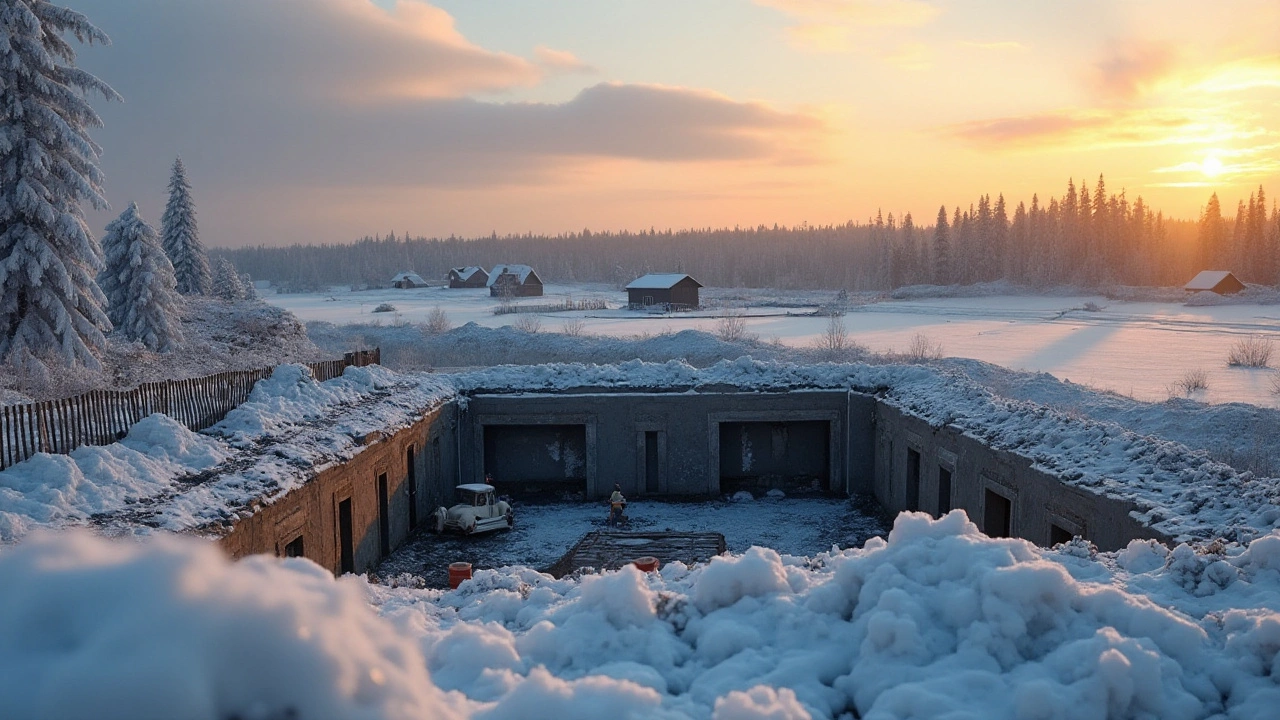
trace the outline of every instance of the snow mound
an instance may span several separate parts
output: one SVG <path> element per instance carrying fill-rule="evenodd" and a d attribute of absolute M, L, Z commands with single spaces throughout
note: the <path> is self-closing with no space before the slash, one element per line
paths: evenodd
<path fill-rule="evenodd" d="M 140 500 L 160 494 L 171 488 L 177 479 L 215 466 L 230 456 L 228 448 L 218 440 L 196 434 L 163 414 L 154 414 L 136 423 L 127 436 L 118 442 L 104 447 L 83 446 L 68 455 L 39 454 L 0 472 L 0 542 L 13 542 L 37 527 L 81 523 L 96 515 L 121 510 Z"/>
<path fill-rule="evenodd" d="M 419 649 L 371 611 L 357 579 L 335 580 L 328 572 L 307 561 L 278 561 L 257 556 L 233 564 L 209 543 L 173 537 L 155 538 L 145 544 L 107 542 L 78 531 L 58 535 L 38 534 L 0 554 L 0 642 L 0 705 L 10 717 L 179 718 L 456 718 L 456 702 L 433 685 Z"/>

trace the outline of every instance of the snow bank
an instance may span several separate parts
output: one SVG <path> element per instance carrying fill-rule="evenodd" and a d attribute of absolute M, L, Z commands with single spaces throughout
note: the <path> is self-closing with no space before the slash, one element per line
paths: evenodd
<path fill-rule="evenodd" d="M 154 538 L 145 544 L 111 543 L 77 531 L 60 534 L 34 534 L 22 545 L 0 552 L 0 655 L 0 706 L 7 717 L 154 718 L 458 718 L 457 702 L 434 687 L 418 649 L 372 612 L 357 579 L 338 580 L 311 562 L 250 558 L 233 564 L 209 543 L 170 537 Z"/>
<path fill-rule="evenodd" d="M 904 512 L 886 539 L 875 538 L 864 546 L 800 559 L 760 548 L 690 568 L 674 564 L 655 574 L 634 569 L 558 580 L 523 567 L 481 571 L 454 591 L 367 586 L 353 578 L 336 579 L 308 561 L 256 557 L 229 563 L 208 543 L 169 537 L 119 544 L 78 532 L 37 534 L 0 552 L 0 705 L 17 717 L 245 717 L 712 718 L 909 717 L 1058 718 L 1074 717 L 1269 718 L 1280 692 L 1280 532 L 1240 545 L 1178 546 L 1157 564 L 1145 561 L 1161 554 L 1143 541 L 1114 554 L 1040 549 L 1022 540 L 986 538 L 959 510 L 937 520 Z M 1209 595 L 1187 581 L 1198 566 L 1217 579 Z"/>
<path fill-rule="evenodd" d="M 0 542 L 12 542 L 36 527 L 84 523 L 92 516 L 122 510 L 139 501 L 168 491 L 182 478 L 215 466 L 230 456 L 229 448 L 216 439 L 195 434 L 164 414 L 154 414 L 138 422 L 122 441 L 103 447 L 80 447 L 68 455 L 40 454 L 0 472 Z"/>

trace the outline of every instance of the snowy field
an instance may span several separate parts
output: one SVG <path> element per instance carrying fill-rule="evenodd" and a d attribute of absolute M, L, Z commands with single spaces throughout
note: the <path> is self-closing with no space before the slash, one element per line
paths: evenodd
<path fill-rule="evenodd" d="M 1189 371 L 1204 370 L 1208 386 L 1191 397 L 1209 403 L 1241 402 L 1280 408 L 1280 397 L 1274 393 L 1275 370 L 1228 367 L 1226 354 L 1233 343 L 1254 334 L 1280 341 L 1280 306 L 1236 304 L 1196 307 L 1170 302 L 1125 302 L 1085 296 L 996 296 L 919 300 L 886 300 L 853 306 L 843 318 L 850 337 L 875 352 L 904 351 L 918 332 L 941 346 L 946 356 L 977 359 L 1012 369 L 1049 373 L 1059 378 L 1149 401 L 1162 401 L 1179 392 L 1174 387 Z M 496 303 L 484 289 L 451 290 L 435 287 L 410 290 L 338 291 L 327 293 L 266 295 L 265 300 L 294 312 L 303 321 L 323 320 L 337 324 L 421 323 L 435 306 L 443 308 L 455 326 L 470 322 L 490 327 L 514 324 L 519 314 L 493 315 Z M 716 332 L 718 310 L 653 316 L 621 309 L 626 297 L 620 291 L 601 285 L 567 286 L 548 285 L 546 297 L 522 299 L 520 303 L 553 303 L 564 299 L 607 298 L 615 309 L 539 315 L 543 331 L 558 332 L 569 319 L 582 318 L 585 333 L 620 337 L 663 334 L 689 329 Z M 734 302 L 747 305 L 747 331 L 764 340 L 800 348 L 814 345 L 827 329 L 827 318 L 803 316 L 832 298 L 832 292 L 760 292 L 756 301 L 745 291 L 706 289 L 703 302 Z M 378 304 L 390 302 L 397 312 L 371 313 Z M 1095 311 L 1083 309 L 1091 303 L 1102 309 Z"/>

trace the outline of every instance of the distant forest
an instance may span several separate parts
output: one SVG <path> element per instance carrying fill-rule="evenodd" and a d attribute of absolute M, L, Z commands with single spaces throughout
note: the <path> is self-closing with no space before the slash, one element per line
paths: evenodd
<path fill-rule="evenodd" d="M 929 226 L 907 213 L 900 217 L 879 215 L 867 222 L 824 226 L 772 227 L 567 233 L 553 236 L 528 234 L 474 238 L 366 237 L 350 244 L 299 245 L 218 250 L 242 271 L 299 292 L 334 285 L 385 286 L 398 271 L 415 271 L 432 283 L 443 282 L 450 267 L 518 263 L 532 265 L 545 282 L 595 282 L 623 284 L 646 272 L 684 272 L 709 286 L 835 289 L 874 291 L 921 284 L 952 285 L 1005 279 L 1029 286 L 1181 285 L 1202 269 L 1232 269 L 1245 283 L 1280 284 L 1280 214 L 1273 203 L 1269 214 L 1263 188 L 1238 204 L 1233 217 L 1224 213 L 1216 194 L 1210 197 L 1199 221 L 1168 219 L 1142 202 L 1109 192 L 1101 175 L 1092 189 L 1069 181 L 1064 195 L 1043 200 L 1037 196 L 1011 210 L 1004 197 L 984 195 L 966 209 L 941 207 Z"/>

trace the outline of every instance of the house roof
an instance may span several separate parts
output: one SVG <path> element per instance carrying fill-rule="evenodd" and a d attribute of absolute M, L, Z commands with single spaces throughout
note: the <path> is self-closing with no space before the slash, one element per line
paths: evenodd
<path fill-rule="evenodd" d="M 456 490 L 470 492 L 481 493 L 495 491 L 494 487 L 490 485 L 482 483 L 470 483 L 456 486 Z"/>
<path fill-rule="evenodd" d="M 397 282 L 405 280 L 410 280 L 415 283 L 427 284 L 426 282 L 422 277 L 415 273 L 411 272 L 402 272 L 397 274 L 392 278 L 392 282 Z"/>
<path fill-rule="evenodd" d="M 506 274 L 516 275 L 520 283 L 524 284 L 530 275 L 537 275 L 530 266 L 518 264 L 504 264 L 500 265 L 496 265 L 490 274 L 487 285 L 492 286 L 501 275 Z"/>
<path fill-rule="evenodd" d="M 456 273 L 463 281 L 468 280 L 477 272 L 483 272 L 483 268 L 475 266 L 466 266 L 468 267 L 452 268 L 452 272 Z"/>
<path fill-rule="evenodd" d="M 1184 290 L 1198 291 L 1211 290 L 1232 274 L 1230 271 L 1210 270 L 1206 270 L 1200 272 L 1189 282 L 1184 286 Z"/>
<path fill-rule="evenodd" d="M 627 285 L 625 289 L 670 289 L 683 280 L 687 278 L 693 281 L 699 288 L 704 286 L 687 274 L 675 273 L 651 273 L 638 278 Z"/>

